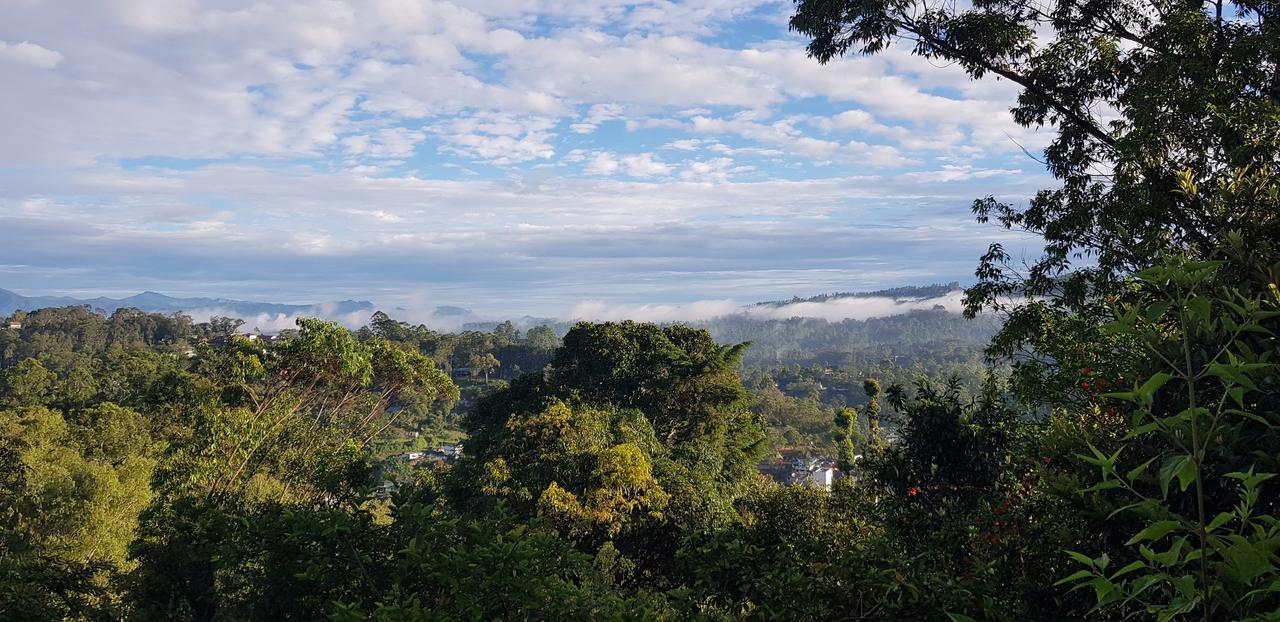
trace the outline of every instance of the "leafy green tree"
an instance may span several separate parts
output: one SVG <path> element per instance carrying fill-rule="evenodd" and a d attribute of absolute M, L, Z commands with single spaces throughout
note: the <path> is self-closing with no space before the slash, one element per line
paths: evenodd
<path fill-rule="evenodd" d="M 89 415 L 85 425 L 68 423 L 59 412 L 37 407 L 0 412 L 0 426 L 22 441 L 21 461 L 24 487 L 9 510 L 20 517 L 14 530 L 28 539 L 28 545 L 71 562 L 107 562 L 123 568 L 126 562 L 126 550 L 140 513 L 151 500 L 150 480 L 157 462 L 141 415 L 109 404 Z"/>
<path fill-rule="evenodd" d="M 473 374 L 480 374 L 484 375 L 486 386 L 489 382 L 489 374 L 500 366 L 501 362 L 491 353 L 485 353 L 483 354 L 473 354 L 469 359 L 468 364 Z"/>
<path fill-rule="evenodd" d="M 44 405 L 50 403 L 54 397 L 53 393 L 57 380 L 57 375 L 44 367 L 37 359 L 28 358 L 3 371 L 0 377 L 0 404 L 13 407 Z"/>
<path fill-rule="evenodd" d="M 1278 496 L 1271 481 L 1279 470 L 1280 441 L 1274 388 L 1280 379 L 1275 338 L 1261 324 L 1280 316 L 1280 296 L 1273 285 L 1267 295 L 1249 296 L 1214 286 L 1223 263 L 1175 259 L 1137 274 L 1140 300 L 1118 308 L 1106 331 L 1134 338 L 1147 355 L 1148 364 L 1130 390 L 1103 395 L 1128 410 L 1131 429 L 1112 453 L 1092 446 L 1083 459 L 1100 469 L 1101 480 L 1086 492 L 1116 498 L 1117 514 L 1137 516 L 1142 526 L 1122 547 L 1096 556 L 1071 553 L 1084 567 L 1062 581 L 1093 588 L 1099 608 L 1137 606 L 1161 620 L 1275 619 L 1280 612 L 1280 522 L 1274 514 Z"/>
<path fill-rule="evenodd" d="M 1061 185 L 1039 192 L 1024 210 L 989 196 L 973 206 L 981 221 L 993 217 L 1004 226 L 1037 233 L 1046 241 L 1045 253 L 1025 274 L 1010 265 L 1011 258 L 998 243 L 981 259 L 978 283 L 967 292 L 968 311 L 995 308 L 1009 312 L 1009 320 L 991 350 L 1009 356 L 1030 345 L 1027 375 L 1036 376 L 1035 368 L 1055 369 L 1056 352 L 1044 346 L 1065 329 L 1072 329 L 1078 343 L 1094 343 L 1097 325 L 1106 320 L 1110 296 L 1125 296 L 1124 276 L 1155 264 L 1164 251 L 1182 252 L 1194 259 L 1223 259 L 1238 266 L 1223 271 L 1256 292 L 1269 282 L 1247 261 L 1236 264 L 1232 247 L 1275 260 L 1280 230 L 1280 204 L 1274 191 L 1280 147 L 1280 67 L 1272 6 L 1253 2 L 1185 2 L 1118 0 L 1037 4 L 1006 0 L 939 6 L 918 1 L 800 0 L 790 27 L 810 37 L 809 53 L 822 63 L 847 53 L 874 54 L 903 43 L 916 55 L 958 65 L 974 79 L 994 76 L 1022 87 L 1012 118 L 1023 126 L 1056 128 L 1043 160 Z M 1049 403 L 1062 398 L 1066 386 L 1042 386 L 1024 393 Z M 1079 326 L 1068 325 L 1071 317 L 1083 318 Z"/>
<path fill-rule="evenodd" d="M 908 572 L 910 562 L 905 551 L 895 547 L 882 526 L 871 522 L 867 499 L 844 489 L 834 494 L 808 487 L 790 486 L 759 488 L 742 500 L 744 522 L 711 533 L 688 533 L 680 551 L 681 568 L 689 576 L 687 589 L 711 619 L 819 621 L 837 619 L 877 621 L 946 619 L 940 612 L 931 608 L 921 585 Z"/>
<path fill-rule="evenodd" d="M 333 601 L 349 599 L 354 590 L 377 591 L 372 579 L 352 585 L 350 572 L 366 570 L 354 540 L 358 535 L 369 552 L 377 550 L 377 535 L 370 532 L 373 519 L 363 507 L 373 485 L 368 445 L 392 424 L 402 411 L 388 408 L 414 398 L 457 399 L 457 388 L 426 356 L 377 336 L 362 343 L 338 324 L 301 318 L 296 336 L 268 345 L 236 335 L 223 348 L 202 351 L 196 370 L 202 380 L 220 388 L 217 399 L 194 408 L 192 437 L 175 452 L 159 478 L 158 499 L 145 513 L 132 549 L 139 566 L 130 576 L 131 601 L 141 619 L 237 619 L 324 616 Z M 325 570 L 297 566 L 300 546 L 313 546 L 330 554 L 355 556 L 332 560 Z M 298 601 L 287 604 L 285 594 L 297 594 Z"/>
<path fill-rule="evenodd" d="M 528 330 L 526 334 L 526 341 L 530 347 L 539 352 L 551 352 L 560 346 L 560 340 L 554 329 L 546 325 L 539 325 Z"/>
<path fill-rule="evenodd" d="M 494 329 L 493 333 L 494 345 L 498 347 L 508 346 L 517 342 L 520 340 L 520 331 L 508 320 L 498 324 Z"/>
<path fill-rule="evenodd" d="M 868 423 L 869 447 L 874 450 L 882 444 L 880 428 L 880 414 L 881 410 L 880 399 L 882 392 L 881 386 L 877 380 L 873 378 L 864 381 L 863 389 L 868 399 L 866 408 Z"/>
<path fill-rule="evenodd" d="M 846 407 L 838 410 L 833 421 L 837 429 L 838 441 L 837 466 L 844 474 L 853 473 L 855 468 L 858 449 L 863 443 L 859 431 L 858 411 L 854 408 Z"/>
<path fill-rule="evenodd" d="M 706 332 L 678 325 L 669 327 L 627 322 L 594 324 L 580 323 L 567 335 L 545 376 L 527 375 L 481 402 L 467 420 L 468 454 L 486 455 L 513 416 L 542 412 L 554 399 L 608 410 L 639 411 L 658 444 L 671 459 L 653 467 L 672 499 L 668 516 L 683 524 L 718 522 L 733 516 L 731 501 L 756 479 L 755 465 L 764 451 L 766 437 L 760 420 L 751 413 L 746 394 L 734 368 L 745 345 L 727 347 L 716 344 Z"/>

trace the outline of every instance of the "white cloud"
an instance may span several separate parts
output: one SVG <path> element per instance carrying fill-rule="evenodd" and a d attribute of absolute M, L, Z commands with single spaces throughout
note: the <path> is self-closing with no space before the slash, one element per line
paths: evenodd
<path fill-rule="evenodd" d="M 462 117 L 433 128 L 446 143 L 440 147 L 442 151 L 476 158 L 500 165 L 505 165 L 539 159 L 549 159 L 556 153 L 551 141 L 556 136 L 551 130 L 555 125 L 555 121 L 544 117 L 523 116 L 501 113 L 483 113 L 467 117 Z"/>
<path fill-rule="evenodd" d="M 604 152 L 597 152 L 592 154 L 587 162 L 584 172 L 589 175 L 600 175 L 607 176 L 615 173 L 619 170 L 620 165 L 617 159 L 612 153 Z"/>
<path fill-rule="evenodd" d="M 813 318 L 836 322 L 848 319 L 860 320 L 904 314 L 913 311 L 941 308 L 949 312 L 958 313 L 963 309 L 961 291 L 954 291 L 943 297 L 909 300 L 903 300 L 881 297 L 858 297 L 840 298 L 819 302 L 805 302 L 776 305 L 743 304 L 732 300 L 705 300 L 682 304 L 648 304 L 630 305 L 591 301 L 579 303 L 569 312 L 569 320 L 616 321 L 629 320 L 660 323 L 701 322 L 725 317 L 736 316 L 762 320 L 782 320 L 794 318 Z"/>
<path fill-rule="evenodd" d="M 706 160 L 690 161 L 685 169 L 680 174 L 681 178 L 689 181 L 725 183 L 734 175 L 750 172 L 753 168 L 749 166 L 736 166 L 731 158 L 723 157 Z"/>
<path fill-rule="evenodd" d="M 0 61 L 6 61 L 19 63 L 45 69 L 51 69 L 57 66 L 63 59 L 63 55 L 56 51 L 48 49 L 40 45 L 26 41 L 10 44 L 0 39 Z"/>
<path fill-rule="evenodd" d="M 1035 150 L 1047 137 L 1015 126 L 1007 116 L 1013 93 L 1007 84 L 972 83 L 957 68 L 939 68 L 896 50 L 817 65 L 784 26 L 789 4 L 762 0 L 594 0 L 572 3 L 543 0 L 201 0 L 96 2 L 22 2 L 5 5 L 5 33 L 23 33 L 17 42 L 1 42 L 0 167 L 19 171 L 0 187 L 0 226 L 23 239 L 0 250 L 0 265 L 32 265 L 30 276 L 76 274 L 134 282 L 155 278 L 276 291 L 264 281 L 293 279 L 306 287 L 358 288 L 385 281 L 397 293 L 418 277 L 480 297 L 506 288 L 557 301 L 581 299 L 583 290 L 638 289 L 686 299 L 691 286 L 665 284 L 675 271 L 728 297 L 740 287 L 764 292 L 790 282 L 816 286 L 862 273 L 914 278 L 976 256 L 996 231 L 972 226 L 967 207 L 973 197 L 993 193 L 1022 201 L 1044 183 L 1017 145 Z M 819 229 L 840 242 L 814 237 Z"/>
<path fill-rule="evenodd" d="M 364 311 L 345 313 L 338 312 L 336 306 L 331 303 L 317 305 L 300 314 L 270 313 L 250 314 L 238 313 L 234 309 L 213 307 L 193 309 L 183 312 L 197 322 L 206 322 L 215 317 L 226 317 L 242 319 L 244 323 L 239 332 L 246 334 L 276 334 L 283 330 L 298 328 L 297 319 L 305 317 L 314 317 L 336 322 L 350 329 L 357 329 L 367 324 L 372 316 L 371 312 Z"/>
<path fill-rule="evenodd" d="M 673 167 L 656 159 L 653 154 L 645 153 L 625 156 L 620 161 L 629 176 L 645 178 L 668 175 Z"/>
<path fill-rule="evenodd" d="M 672 166 L 659 160 L 651 153 L 646 153 L 622 155 L 606 151 L 595 151 L 588 153 L 580 150 L 571 154 L 566 160 L 575 162 L 586 161 L 583 170 L 585 174 L 595 176 L 610 176 L 620 172 L 635 178 L 649 178 L 669 175 L 674 170 Z"/>
<path fill-rule="evenodd" d="M 704 142 L 700 139 L 681 139 L 664 144 L 664 148 L 682 151 L 697 151 Z"/>

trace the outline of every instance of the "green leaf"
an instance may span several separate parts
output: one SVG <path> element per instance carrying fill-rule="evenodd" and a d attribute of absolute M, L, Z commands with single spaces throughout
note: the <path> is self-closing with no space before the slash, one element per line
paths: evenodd
<path fill-rule="evenodd" d="M 1108 479 L 1086 488 L 1082 489 L 1080 492 L 1085 493 L 1089 493 L 1118 488 L 1122 485 L 1118 480 L 1112 479 Z"/>
<path fill-rule="evenodd" d="M 1127 565 L 1112 575 L 1111 578 L 1113 581 L 1124 575 L 1137 570 L 1142 569 L 1147 567 L 1146 563 L 1141 560 L 1137 560 Z"/>
<path fill-rule="evenodd" d="M 1146 471 L 1147 468 L 1157 459 L 1153 457 L 1140 465 L 1132 469 L 1126 473 L 1126 478 L 1128 482 L 1133 482 Z"/>
<path fill-rule="evenodd" d="M 1132 392 L 1109 392 L 1102 395 L 1105 397 L 1113 399 L 1132 402 L 1136 401 L 1137 397 L 1136 393 Z"/>
<path fill-rule="evenodd" d="M 1148 398 L 1151 396 L 1174 377 L 1170 374 L 1162 372 L 1157 372 L 1135 391 L 1138 396 Z"/>
<path fill-rule="evenodd" d="M 1075 582 L 1085 578 L 1090 578 L 1094 576 L 1093 572 L 1089 570 L 1080 570 L 1059 580 L 1054 583 L 1055 586 Z"/>
<path fill-rule="evenodd" d="M 1145 315 L 1147 320 L 1154 323 L 1166 313 L 1172 301 L 1162 301 L 1154 304 L 1147 308 Z"/>
<path fill-rule="evenodd" d="M 1186 463 L 1191 462 L 1191 457 L 1187 454 L 1168 456 L 1161 467 L 1158 477 L 1163 497 L 1167 497 L 1169 485 L 1173 478 L 1182 472 Z"/>
<path fill-rule="evenodd" d="M 975 622 L 977 621 L 968 616 L 961 614 L 947 612 L 947 616 L 949 617 L 952 622 Z"/>
<path fill-rule="evenodd" d="M 1212 308 L 1212 303 L 1211 299 L 1204 297 L 1197 297 L 1190 299 L 1187 303 L 1187 308 L 1191 311 L 1193 316 L 1201 322 L 1207 322 L 1211 316 Z"/>
<path fill-rule="evenodd" d="M 1236 518 L 1236 514 L 1229 512 L 1222 512 L 1217 515 L 1208 525 L 1206 528 L 1207 531 L 1211 532 L 1221 527 L 1235 518 Z"/>
<path fill-rule="evenodd" d="M 1095 567 L 1095 561 L 1090 557 L 1081 553 L 1069 550 L 1063 551 L 1070 557 L 1078 562 L 1086 565 L 1091 568 Z"/>
<path fill-rule="evenodd" d="M 1143 529 L 1126 543 L 1126 545 L 1132 545 L 1146 540 L 1157 541 L 1182 525 L 1177 521 L 1169 520 L 1153 522 Z"/>
<path fill-rule="evenodd" d="M 1181 491 L 1186 491 L 1195 480 L 1198 473 L 1198 464 L 1188 456 L 1177 474 Z"/>

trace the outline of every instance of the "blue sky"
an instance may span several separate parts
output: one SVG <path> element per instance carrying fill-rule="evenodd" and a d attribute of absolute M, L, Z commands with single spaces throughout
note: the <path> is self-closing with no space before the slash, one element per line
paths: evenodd
<path fill-rule="evenodd" d="M 822 67 L 804 55 L 804 40 L 786 32 L 791 3 L 754 0 L 650 1 L 475 0 L 457 3 L 413 0 L 106 0 L 99 2 L 11 0 L 0 5 L 0 190 L 0 287 L 30 294 L 128 294 L 143 290 L 299 303 L 356 297 L 412 309 L 452 303 L 487 312 L 559 314 L 585 302 L 614 305 L 765 299 L 970 278 L 978 257 L 993 240 L 1034 255 L 1036 240 L 971 221 L 970 202 L 987 194 L 1020 204 L 1051 181 L 1032 157 L 1050 136 L 1014 125 L 1007 114 L 1017 90 L 1000 81 L 971 82 L 955 67 L 937 67 L 898 48 L 875 58 L 848 58 Z"/>

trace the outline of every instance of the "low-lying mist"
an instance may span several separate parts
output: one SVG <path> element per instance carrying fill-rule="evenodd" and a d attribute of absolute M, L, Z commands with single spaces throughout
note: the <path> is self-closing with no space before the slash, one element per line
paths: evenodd
<path fill-rule="evenodd" d="M 536 318 L 459 312 L 457 308 L 397 308 L 387 312 L 392 318 L 414 324 L 423 324 L 438 331 L 457 331 L 472 325 L 501 322 L 508 319 L 521 328 L 547 323 L 565 323 L 577 321 L 617 321 L 628 320 L 659 323 L 700 323 L 722 318 L 754 319 L 763 321 L 808 318 L 834 322 L 900 315 L 914 311 L 940 309 L 958 314 L 962 307 L 962 291 L 956 290 L 942 296 L 912 299 L 862 296 L 835 298 L 823 301 L 804 301 L 784 303 L 746 304 L 730 300 L 708 300 L 679 304 L 615 304 L 597 301 L 583 301 L 557 317 Z M 247 316 L 225 308 L 201 308 L 186 312 L 199 323 L 216 316 L 236 317 L 245 321 L 242 330 L 271 334 L 295 327 L 298 317 L 319 317 L 355 329 L 367 324 L 372 314 L 368 311 L 340 312 L 335 305 L 321 304 L 300 314 L 264 313 Z"/>

